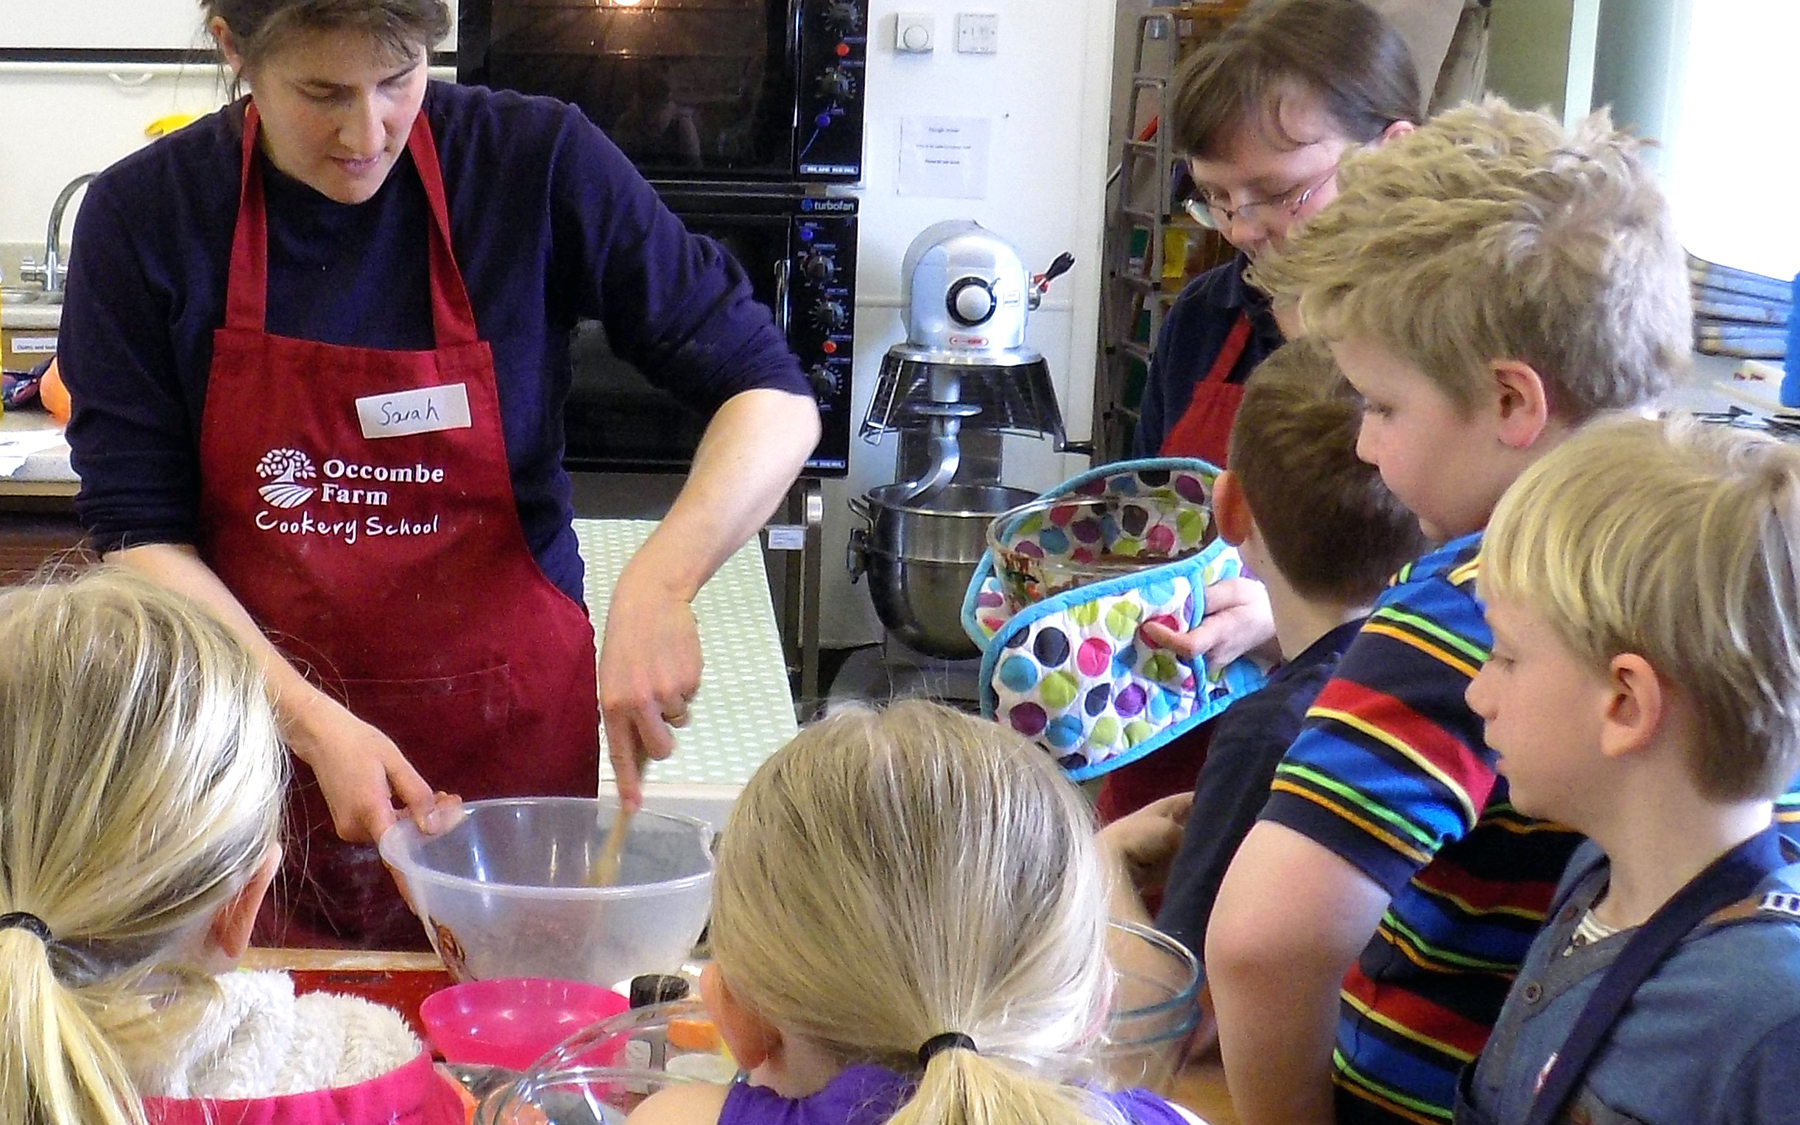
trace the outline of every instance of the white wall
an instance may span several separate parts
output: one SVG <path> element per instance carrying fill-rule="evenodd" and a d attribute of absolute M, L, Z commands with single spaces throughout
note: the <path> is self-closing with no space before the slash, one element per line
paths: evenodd
<path fill-rule="evenodd" d="M 1041 269 L 1065 249 L 1078 259 L 1030 321 L 1029 343 L 1044 354 L 1055 377 L 1071 438 L 1087 438 L 1091 413 L 1113 28 L 1112 5 L 1084 0 L 873 0 L 867 82 L 867 133 L 859 251 L 855 420 L 859 423 L 884 351 L 904 337 L 899 315 L 901 255 L 917 232 L 943 218 L 973 218 L 1016 244 L 1030 268 Z M 168 113 L 209 111 L 223 99 L 218 73 L 208 67 L 74 67 L 52 70 L 0 66 L 0 244 L 41 244 L 47 214 L 58 189 L 76 174 L 99 169 L 145 142 L 143 126 Z M 900 196 L 897 189 L 900 120 L 914 114 L 985 116 L 993 123 L 987 198 L 966 200 Z M 865 588 L 850 586 L 841 559 L 851 523 L 846 498 L 893 479 L 893 441 L 875 448 L 854 440 L 850 478 L 828 485 L 823 633 L 826 645 L 874 641 L 880 633 Z M 1085 467 L 1085 460 L 1051 453 L 1047 443 L 1009 439 L 1006 483 L 1045 487 Z M 995 12 L 999 18 L 998 53 L 961 56 L 954 48 L 957 11 Z M 895 11 L 934 13 L 938 48 L 930 55 L 899 55 L 892 49 Z M 150 4 L 192 10 L 191 0 L 76 0 L 97 21 Z M 191 46 L 199 31 L 196 12 L 188 40 L 165 12 L 151 46 Z M 42 0 L 0 0 L 0 26 L 13 12 L 41 6 Z M 19 46 L 21 33 L 15 26 L 0 39 Z"/>
<path fill-rule="evenodd" d="M 884 351 L 904 337 L 899 308 L 901 257 L 913 237 L 931 223 L 948 218 L 972 218 L 1016 244 L 1029 268 L 1040 270 L 1064 249 L 1076 254 L 1076 268 L 1056 282 L 1028 325 L 1029 344 L 1044 354 L 1056 382 L 1069 437 L 1086 439 L 1090 428 L 1100 281 L 1100 248 L 1112 62 L 1113 6 L 1089 0 L 872 0 L 864 183 L 859 252 L 855 419 L 860 422 Z M 901 118 L 913 114 L 985 116 L 993 121 L 988 197 L 978 200 L 918 198 L 896 194 Z M 828 646 L 875 640 L 880 630 L 864 588 L 850 588 L 840 559 L 852 520 L 844 504 L 849 495 L 895 479 L 891 437 L 876 447 L 854 440 L 849 481 L 828 486 L 823 637 Z M 1085 459 L 1055 455 L 1047 442 L 1008 439 L 1006 484 L 1046 487 L 1086 467 Z M 955 13 L 960 10 L 999 13 L 999 51 L 990 57 L 954 52 Z M 928 56 L 899 55 L 892 50 L 894 13 L 934 12 L 939 48 Z"/>

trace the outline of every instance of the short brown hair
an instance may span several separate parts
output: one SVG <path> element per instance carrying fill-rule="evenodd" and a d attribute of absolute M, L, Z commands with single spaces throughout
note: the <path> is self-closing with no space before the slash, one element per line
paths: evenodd
<path fill-rule="evenodd" d="M 1346 139 L 1360 144 L 1373 140 L 1396 121 L 1419 121 L 1423 102 L 1416 65 L 1404 38 L 1386 18 L 1360 0 L 1259 0 L 1185 60 L 1174 77 L 1168 118 L 1174 150 L 1186 156 L 1219 157 L 1235 132 L 1247 125 L 1261 126 L 1273 144 L 1290 141 L 1279 123 L 1283 100 L 1296 94 L 1312 94 Z"/>
<path fill-rule="evenodd" d="M 1418 521 L 1383 483 L 1378 470 L 1355 455 L 1362 405 L 1339 374 L 1324 344 L 1303 338 L 1283 345 L 1261 363 L 1248 383 L 1231 431 L 1229 461 L 1263 542 L 1286 581 L 1301 595 L 1360 603 L 1372 600 L 1401 566 L 1423 553 L 1426 543 Z"/>
<path fill-rule="evenodd" d="M 1698 711 L 1699 743 L 1690 762 L 1698 790 L 1716 801 L 1770 799 L 1786 790 L 1800 764 L 1800 450 L 1765 434 L 1681 419 L 1652 420 L 1628 415 L 1584 427 L 1528 469 L 1502 498 L 1483 537 L 1478 585 L 1481 597 L 1517 599 L 1537 611 L 1573 653 L 1601 671 L 1620 653 L 1634 653 L 1649 662 Z"/>
<path fill-rule="evenodd" d="M 1604 110 L 1570 128 L 1542 113 L 1515 109 L 1497 97 L 1444 112 L 1416 130 L 1345 157 L 1339 168 L 1339 195 L 1281 246 L 1261 255 L 1247 276 L 1278 301 L 1296 300 L 1306 332 L 1334 341 L 1353 338 L 1375 341 L 1418 369 L 1466 412 L 1498 359 L 1529 364 L 1544 379 L 1552 414 L 1574 424 L 1609 409 L 1640 406 L 1664 392 L 1691 364 L 1692 315 L 1685 253 L 1655 174 L 1638 156 L 1638 142 L 1614 129 Z"/>
<path fill-rule="evenodd" d="M 238 53 L 248 66 L 256 65 L 296 34 L 347 29 L 362 31 L 397 58 L 411 57 L 421 49 L 428 51 L 446 37 L 452 24 L 447 0 L 199 0 L 206 21 L 222 19 L 236 40 Z"/>

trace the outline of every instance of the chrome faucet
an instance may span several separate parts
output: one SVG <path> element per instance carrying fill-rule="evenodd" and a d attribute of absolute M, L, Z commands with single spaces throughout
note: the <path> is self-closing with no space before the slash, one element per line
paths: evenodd
<path fill-rule="evenodd" d="M 60 291 L 68 266 L 60 258 L 60 232 L 65 211 L 74 194 L 95 177 L 95 173 L 86 173 L 78 176 L 63 187 L 54 201 L 49 218 L 42 265 L 28 257 L 22 259 L 19 271 L 20 281 L 37 281 L 46 293 Z"/>

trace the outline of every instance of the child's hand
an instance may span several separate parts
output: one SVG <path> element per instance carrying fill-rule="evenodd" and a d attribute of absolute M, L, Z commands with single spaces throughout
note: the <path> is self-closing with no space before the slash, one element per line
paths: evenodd
<path fill-rule="evenodd" d="M 1179 632 L 1159 623 L 1146 623 L 1139 631 L 1141 637 L 1153 646 L 1167 649 L 1186 659 L 1202 657 L 1212 666 L 1223 666 L 1247 654 L 1271 664 L 1279 661 L 1280 653 L 1275 641 L 1274 623 L 1266 586 L 1252 579 L 1239 577 L 1226 579 L 1205 588 L 1206 615 L 1195 628 L 1187 632 Z"/>
<path fill-rule="evenodd" d="M 1191 792 L 1162 798 L 1106 826 L 1099 834 L 1100 843 L 1114 859 L 1120 870 L 1129 875 L 1133 887 L 1141 892 L 1161 887 L 1166 881 L 1171 864 L 1180 847 L 1185 823 L 1192 808 L 1193 798 Z"/>

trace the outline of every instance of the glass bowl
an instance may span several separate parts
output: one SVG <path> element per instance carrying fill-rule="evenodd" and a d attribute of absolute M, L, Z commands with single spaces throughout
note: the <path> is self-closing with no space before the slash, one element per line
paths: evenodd
<path fill-rule="evenodd" d="M 481 1097 L 473 1125 L 617 1125 L 647 1097 L 666 1086 L 703 1081 L 727 1084 L 736 1076 L 737 1066 L 725 1050 L 701 1001 L 691 998 L 635 1008 L 594 1024 L 559 1043 L 527 1069 Z"/>
<path fill-rule="evenodd" d="M 1183 944 L 1148 926 L 1114 919 L 1109 925 L 1108 948 L 1114 971 L 1114 998 L 1097 1055 L 1101 1072 L 1096 1079 L 1113 1089 L 1139 1087 L 1166 1093 L 1184 1060 L 1201 1024 L 1199 961 Z"/>
<path fill-rule="evenodd" d="M 1011 613 L 1063 591 L 1148 569 L 1198 552 L 1214 538 L 1209 507 L 1169 493 L 1148 493 L 1140 495 L 1062 496 L 1034 500 L 1002 513 L 989 522 L 988 541 L 1007 607 Z"/>

